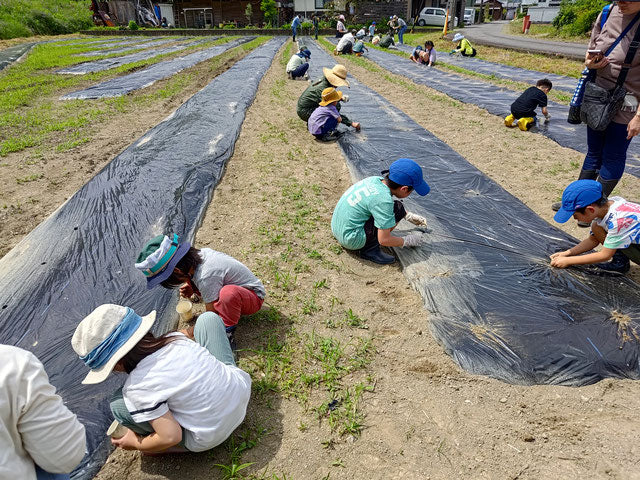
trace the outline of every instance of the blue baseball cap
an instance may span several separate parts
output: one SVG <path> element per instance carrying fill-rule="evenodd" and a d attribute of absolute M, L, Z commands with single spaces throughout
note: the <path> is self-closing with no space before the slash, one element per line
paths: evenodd
<path fill-rule="evenodd" d="M 554 220 L 559 223 L 565 223 L 571 218 L 576 210 L 592 204 L 603 197 L 602 184 L 594 180 L 577 180 L 568 185 L 565 189 L 562 196 L 562 205 L 560 209 L 554 216 Z"/>
<path fill-rule="evenodd" d="M 430 190 L 429 185 L 424 181 L 423 177 L 422 168 L 413 160 L 406 158 L 401 158 L 392 163 L 389 168 L 389 179 L 398 184 L 405 186 L 411 186 L 419 195 L 424 196 L 428 194 Z"/>

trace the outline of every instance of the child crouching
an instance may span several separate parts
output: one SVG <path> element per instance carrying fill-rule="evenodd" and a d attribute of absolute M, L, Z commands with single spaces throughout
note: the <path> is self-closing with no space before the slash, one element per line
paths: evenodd
<path fill-rule="evenodd" d="M 337 107 L 338 102 L 343 99 L 342 92 L 330 87 L 322 90 L 322 100 L 309 118 L 308 123 L 308 131 L 317 139 L 323 141 L 331 141 L 338 139 L 337 128 L 338 124 L 343 122 Z M 352 125 L 358 132 L 360 129 L 360 124 L 353 121 Z"/>

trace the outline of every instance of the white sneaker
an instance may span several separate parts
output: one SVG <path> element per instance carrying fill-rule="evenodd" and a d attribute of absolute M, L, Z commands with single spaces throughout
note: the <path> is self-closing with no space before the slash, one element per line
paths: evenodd
<path fill-rule="evenodd" d="M 305 73 L 303 77 L 302 78 L 303 80 L 308 81 L 310 77 L 309 77 L 308 73 Z"/>
<path fill-rule="evenodd" d="M 418 226 L 427 226 L 427 222 L 426 218 L 416 214 L 409 212 L 407 212 L 405 217 L 404 218 L 411 223 Z"/>

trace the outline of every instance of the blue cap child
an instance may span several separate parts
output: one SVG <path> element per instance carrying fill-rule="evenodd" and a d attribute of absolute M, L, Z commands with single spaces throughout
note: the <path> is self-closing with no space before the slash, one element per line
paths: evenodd
<path fill-rule="evenodd" d="M 572 265 L 594 264 L 601 269 L 623 273 L 630 269 L 630 260 L 640 264 L 640 205 L 627 201 L 620 197 L 613 197 L 609 199 L 603 195 L 602 184 L 594 180 L 578 180 L 571 183 L 563 192 L 561 206 L 553 219 L 559 223 L 565 223 L 572 217 L 578 221 L 591 224 L 591 231 L 588 237 L 572 248 L 551 255 L 551 266 L 562 268 Z M 603 247 L 600 251 L 581 255 L 596 248 L 600 243 Z"/>
<path fill-rule="evenodd" d="M 416 247 L 422 242 L 422 233 L 412 233 L 404 237 L 395 236 L 390 233 L 403 218 L 417 225 L 426 226 L 426 218 L 406 211 L 400 200 L 394 200 L 393 196 L 399 199 L 405 198 L 414 190 L 421 196 L 427 195 L 431 189 L 424 180 L 421 167 L 413 160 L 402 158 L 392 163 L 388 170 L 382 172 L 383 176 L 374 176 L 363 179 L 350 187 L 341 197 L 333 213 L 331 225 L 333 234 L 340 244 L 347 249 L 359 252 L 362 258 L 381 264 L 387 264 L 395 262 L 395 257 L 382 252 L 380 246 L 397 247 Z"/>

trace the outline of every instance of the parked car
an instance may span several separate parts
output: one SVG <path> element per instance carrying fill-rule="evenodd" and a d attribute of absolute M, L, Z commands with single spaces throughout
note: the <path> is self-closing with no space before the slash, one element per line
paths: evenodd
<path fill-rule="evenodd" d="M 475 9 L 473 8 L 465 8 L 464 11 L 464 22 L 466 25 L 475 23 Z"/>
<path fill-rule="evenodd" d="M 446 15 L 446 10 L 442 8 L 426 7 L 422 9 L 419 15 L 418 22 L 419 26 L 431 25 L 438 26 L 444 26 L 445 19 Z M 450 13 L 449 20 L 449 24 L 453 20 L 455 27 L 458 23 L 458 19 L 456 16 L 454 19 Z"/>

